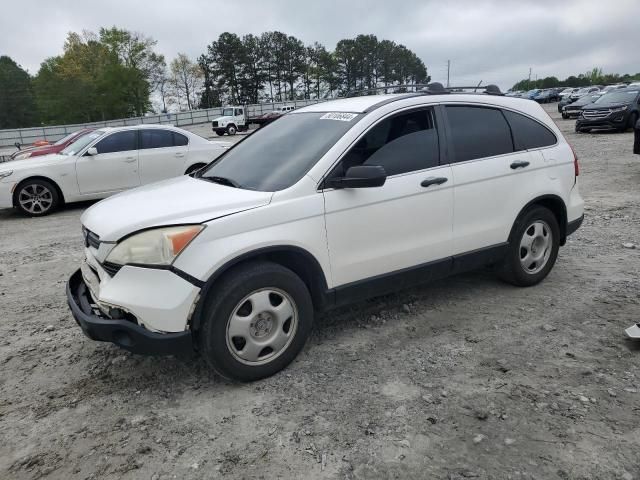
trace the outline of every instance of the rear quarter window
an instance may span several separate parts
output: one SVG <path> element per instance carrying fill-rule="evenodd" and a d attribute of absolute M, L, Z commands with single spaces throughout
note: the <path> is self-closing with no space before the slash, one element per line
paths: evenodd
<path fill-rule="evenodd" d="M 548 147 L 557 144 L 557 139 L 554 133 L 549 129 L 537 121 L 518 113 L 506 110 L 502 111 L 511 127 L 516 150 L 523 150 Z"/>

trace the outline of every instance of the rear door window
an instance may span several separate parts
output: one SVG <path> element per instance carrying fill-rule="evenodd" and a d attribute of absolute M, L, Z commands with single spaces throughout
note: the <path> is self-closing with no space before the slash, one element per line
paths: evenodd
<path fill-rule="evenodd" d="M 513 142 L 509 126 L 500 109 L 483 107 L 448 105 L 446 109 L 453 149 L 453 162 L 460 162 L 506 154 L 514 152 Z"/>
<path fill-rule="evenodd" d="M 173 132 L 165 130 L 155 129 L 146 129 L 140 131 L 141 145 L 141 149 L 165 148 L 174 146 Z"/>
<path fill-rule="evenodd" d="M 174 146 L 184 146 L 188 145 L 188 139 L 186 136 L 176 132 L 172 132 L 173 134 Z"/>
<path fill-rule="evenodd" d="M 521 114 L 506 110 L 502 111 L 511 127 L 516 150 L 523 150 L 548 147 L 557 144 L 557 139 L 554 133 L 546 127 L 534 120 Z"/>

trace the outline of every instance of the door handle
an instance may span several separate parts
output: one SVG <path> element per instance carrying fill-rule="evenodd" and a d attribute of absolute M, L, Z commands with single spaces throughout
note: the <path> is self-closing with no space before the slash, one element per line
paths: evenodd
<path fill-rule="evenodd" d="M 186 154 L 182 153 L 179 152 L 174 155 L 177 157 L 184 157 L 184 155 Z"/>
<path fill-rule="evenodd" d="M 448 178 L 444 177 L 429 177 L 421 182 L 421 186 L 424 187 L 428 187 L 432 185 L 440 185 L 448 181 Z"/>
<path fill-rule="evenodd" d="M 136 161 L 136 157 L 128 157 L 123 161 L 126 163 L 131 163 Z"/>
<path fill-rule="evenodd" d="M 512 163 L 511 162 L 510 168 L 516 170 L 514 169 L 523 168 L 529 166 L 530 162 L 526 161 L 516 161 Z"/>

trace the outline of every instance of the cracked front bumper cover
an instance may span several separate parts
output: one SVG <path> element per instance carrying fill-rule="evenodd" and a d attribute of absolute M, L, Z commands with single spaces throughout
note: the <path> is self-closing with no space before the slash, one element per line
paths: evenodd
<path fill-rule="evenodd" d="M 193 344 L 191 332 L 164 333 L 152 332 L 129 320 L 111 319 L 95 313 L 91 304 L 90 293 L 79 269 L 70 277 L 66 288 L 67 300 L 74 318 L 87 337 L 93 340 L 113 343 L 124 349 L 134 353 L 150 355 L 169 355 L 189 352 L 193 352 Z"/>

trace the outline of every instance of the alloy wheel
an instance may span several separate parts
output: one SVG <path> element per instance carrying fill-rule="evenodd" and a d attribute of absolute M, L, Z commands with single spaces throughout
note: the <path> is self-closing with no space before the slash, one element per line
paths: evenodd
<path fill-rule="evenodd" d="M 27 212 L 31 214 L 38 215 L 47 212 L 52 207 L 54 200 L 52 192 L 48 188 L 43 185 L 37 184 L 28 184 L 21 189 L 18 195 L 18 201 L 21 207 Z"/>

